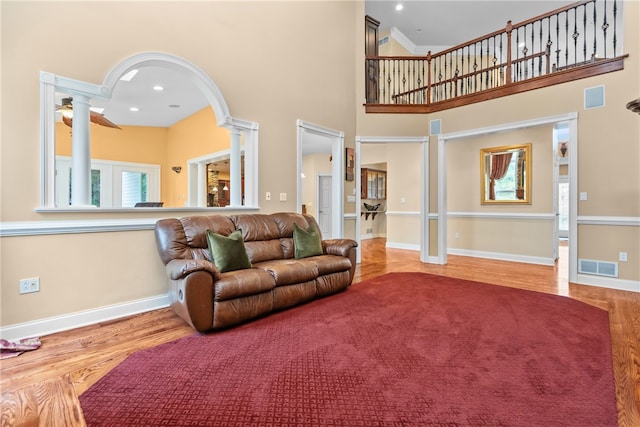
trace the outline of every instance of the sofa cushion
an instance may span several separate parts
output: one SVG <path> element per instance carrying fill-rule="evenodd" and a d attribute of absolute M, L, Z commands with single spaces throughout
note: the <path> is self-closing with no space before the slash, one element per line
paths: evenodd
<path fill-rule="evenodd" d="M 252 264 L 268 260 L 277 259 L 281 259 L 284 257 L 279 238 L 274 240 L 258 241 L 245 241 L 245 246 L 247 254 Z"/>
<path fill-rule="evenodd" d="M 237 229 L 233 222 L 227 217 L 220 215 L 210 215 L 206 216 L 191 216 L 180 218 L 181 223 L 184 231 L 184 237 L 188 246 L 192 248 L 201 248 L 206 249 L 208 245 L 206 237 L 206 231 L 209 230 L 220 235 L 227 236 Z"/>
<path fill-rule="evenodd" d="M 253 268 L 249 269 L 237 270 L 221 274 L 220 279 L 214 283 L 214 301 L 221 301 L 244 297 L 262 293 L 272 290 L 275 286 L 275 280 L 271 274 L 261 269 Z"/>
<path fill-rule="evenodd" d="M 222 273 L 241 269 L 251 268 L 251 264 L 246 252 L 242 236 L 242 230 L 237 230 L 231 233 L 228 237 L 215 233 L 210 230 L 206 230 L 206 235 L 213 262 Z"/>
<path fill-rule="evenodd" d="M 314 279 L 318 277 L 318 268 L 315 262 L 305 259 L 296 260 L 294 259 L 282 259 L 262 262 L 254 265 L 255 268 L 263 269 L 271 274 L 274 278 L 276 282 L 276 286 L 288 285 L 298 283 L 306 282 Z"/>
<path fill-rule="evenodd" d="M 313 223 L 306 231 L 294 223 L 293 226 L 293 235 L 295 258 L 299 259 L 323 254 L 321 239 L 316 227 Z"/>
<path fill-rule="evenodd" d="M 318 270 L 319 276 L 338 272 L 347 271 L 351 268 L 351 262 L 349 258 L 333 255 L 324 255 L 322 256 L 318 256 L 312 257 L 307 259 L 316 263 Z"/>

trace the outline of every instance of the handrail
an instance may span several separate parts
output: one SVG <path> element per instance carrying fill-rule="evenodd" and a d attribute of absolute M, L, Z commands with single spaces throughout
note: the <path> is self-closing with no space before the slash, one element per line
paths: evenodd
<path fill-rule="evenodd" d="M 623 58 L 618 51 L 618 22 L 623 18 L 617 7 L 618 0 L 582 0 L 515 24 L 508 21 L 505 28 L 484 35 L 434 54 L 429 51 L 426 56 L 412 56 L 366 57 L 367 81 L 367 105 L 401 105 L 405 108 L 410 105 L 429 106 L 463 96 L 476 94 L 499 88 L 505 88 L 534 79 L 539 83 L 541 77 L 549 77 L 560 70 L 579 69 L 604 59 Z M 615 70 L 607 63 L 606 72 Z M 554 85 L 559 82 L 557 78 L 550 78 Z M 591 70 L 589 76 L 597 71 Z"/>

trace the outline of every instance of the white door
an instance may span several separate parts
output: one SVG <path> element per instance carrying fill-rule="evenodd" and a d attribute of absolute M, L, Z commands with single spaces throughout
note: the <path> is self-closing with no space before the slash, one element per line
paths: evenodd
<path fill-rule="evenodd" d="M 332 175 L 319 175 L 318 178 L 318 221 L 322 234 L 324 238 L 330 238 L 332 235 L 332 224 L 331 220 L 332 216 Z"/>
<path fill-rule="evenodd" d="M 568 239 L 569 235 L 569 180 L 568 176 L 560 176 L 558 187 L 558 213 L 559 223 L 558 225 L 560 238 Z"/>

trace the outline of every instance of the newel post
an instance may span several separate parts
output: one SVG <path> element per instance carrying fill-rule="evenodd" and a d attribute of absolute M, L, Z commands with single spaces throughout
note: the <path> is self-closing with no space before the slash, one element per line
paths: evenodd
<path fill-rule="evenodd" d="M 429 50 L 426 57 L 427 63 L 427 80 L 426 85 L 427 89 L 426 98 L 426 105 L 430 105 L 431 103 L 431 65 L 432 55 L 430 50 Z"/>
<path fill-rule="evenodd" d="M 506 84 L 512 84 L 512 30 L 513 28 L 511 19 L 506 24 L 507 44 L 507 56 L 506 79 Z"/>

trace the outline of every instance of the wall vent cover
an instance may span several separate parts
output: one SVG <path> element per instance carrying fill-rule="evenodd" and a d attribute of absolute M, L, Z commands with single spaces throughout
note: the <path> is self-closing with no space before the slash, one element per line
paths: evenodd
<path fill-rule="evenodd" d="M 382 45 L 389 43 L 389 36 L 382 37 L 384 38 L 379 39 L 378 44 L 379 46 Z"/>
<path fill-rule="evenodd" d="M 602 85 L 598 86 L 584 89 L 584 108 L 587 109 L 603 107 L 605 104 L 605 87 Z"/>
<path fill-rule="evenodd" d="M 442 124 L 441 119 L 435 119 L 430 121 L 430 135 L 437 135 L 441 134 L 441 128 Z"/>
<path fill-rule="evenodd" d="M 578 272 L 581 273 L 596 275 L 611 277 L 618 277 L 618 263 L 614 262 L 603 261 L 583 259 L 579 259 L 578 264 Z"/>

